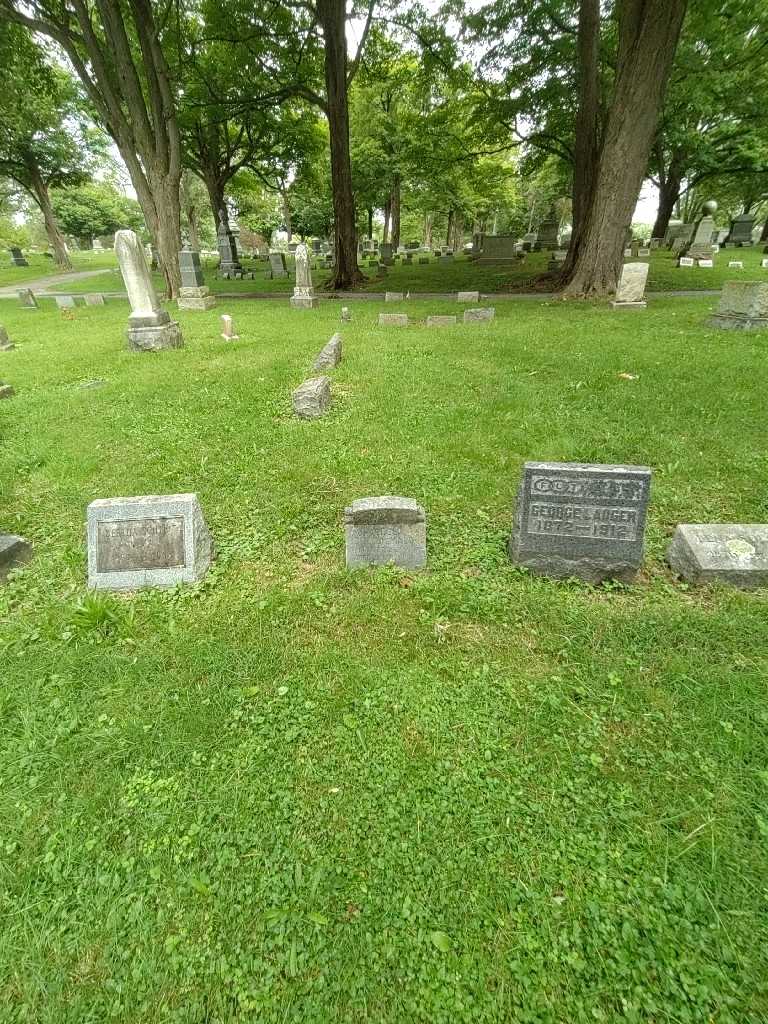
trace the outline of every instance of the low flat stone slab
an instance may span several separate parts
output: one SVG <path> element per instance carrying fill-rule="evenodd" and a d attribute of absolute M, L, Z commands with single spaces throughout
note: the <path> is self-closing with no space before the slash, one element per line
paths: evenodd
<path fill-rule="evenodd" d="M 457 301 L 460 303 L 479 302 L 480 295 L 479 291 L 459 291 L 457 294 Z"/>
<path fill-rule="evenodd" d="M 330 379 L 326 375 L 304 381 L 293 393 L 292 398 L 294 413 L 302 419 L 314 419 L 322 417 L 329 411 L 331 403 Z"/>
<path fill-rule="evenodd" d="M 386 495 L 355 500 L 345 511 L 344 516 L 346 543 L 346 563 L 348 567 L 372 565 L 392 565 L 409 569 L 418 569 L 426 566 L 426 518 L 424 509 L 412 499 Z"/>
<path fill-rule="evenodd" d="M 0 534 L 0 582 L 6 581 L 9 571 L 29 561 L 32 556 L 32 545 L 21 536 Z"/>
<path fill-rule="evenodd" d="M 216 297 L 210 293 L 208 286 L 201 285 L 199 286 L 182 286 L 179 290 L 179 296 L 177 303 L 179 309 L 194 311 L 207 311 L 216 306 Z"/>
<path fill-rule="evenodd" d="M 729 281 L 724 284 L 717 312 L 707 321 L 708 326 L 726 329 L 739 329 L 744 330 L 768 328 L 768 282 Z"/>
<path fill-rule="evenodd" d="M 464 311 L 463 319 L 464 323 L 483 322 L 492 321 L 495 317 L 495 308 L 491 307 L 487 308 L 480 308 L 468 309 Z"/>
<path fill-rule="evenodd" d="M 743 269 L 744 266 L 743 261 L 728 261 L 728 269 Z"/>
<path fill-rule="evenodd" d="M 651 469 L 642 466 L 539 462 L 527 462 L 524 466 L 518 497 L 514 528 L 509 544 L 509 559 L 537 574 L 557 578 L 576 577 L 595 584 L 610 578 L 630 583 L 642 563 L 646 515 L 650 494 Z"/>
<path fill-rule="evenodd" d="M 647 307 L 647 302 L 643 300 L 644 301 L 611 301 L 610 304 L 611 309 L 620 311 L 621 310 L 645 310 Z"/>
<path fill-rule="evenodd" d="M 178 584 L 197 582 L 207 571 L 212 560 L 213 546 L 196 494 L 186 493 L 160 496 L 138 496 L 95 500 L 87 508 L 88 586 L 94 589 L 133 590 L 149 587 L 172 587 Z"/>
<path fill-rule="evenodd" d="M 404 301 L 404 292 L 385 291 L 385 302 L 397 302 Z"/>
<path fill-rule="evenodd" d="M 84 301 L 86 306 L 105 306 L 105 300 L 103 294 L 99 293 L 86 293 L 84 296 Z"/>
<path fill-rule="evenodd" d="M 58 308 L 74 308 L 76 304 L 74 296 L 68 295 L 55 295 L 55 302 Z"/>
<path fill-rule="evenodd" d="M 768 524 L 681 524 L 677 528 L 667 552 L 667 561 L 674 572 L 693 585 L 720 581 L 742 589 L 750 589 L 768 585 Z"/>
<path fill-rule="evenodd" d="M 427 317 L 426 324 L 427 327 L 444 327 L 457 325 L 457 317 L 454 315 L 434 315 Z"/>
<path fill-rule="evenodd" d="M 382 326 L 408 327 L 408 314 L 396 314 L 380 313 L 378 317 L 378 325 Z"/>
<path fill-rule="evenodd" d="M 316 370 L 333 369 L 341 363 L 342 355 L 342 339 L 340 333 L 335 333 L 321 351 L 316 358 L 312 368 Z"/>

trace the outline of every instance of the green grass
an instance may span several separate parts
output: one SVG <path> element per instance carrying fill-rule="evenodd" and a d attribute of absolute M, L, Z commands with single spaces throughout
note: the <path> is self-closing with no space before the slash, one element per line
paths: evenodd
<path fill-rule="evenodd" d="M 37 557 L 0 592 L 0 811 L 2 815 L 0 993 L 3 1020 L 41 1024 L 281 1022 L 626 1022 L 749 1024 L 768 1021 L 766 886 L 768 866 L 768 597 L 717 588 L 689 591 L 664 568 L 663 552 L 678 521 L 768 521 L 768 459 L 765 442 L 767 335 L 715 332 L 702 326 L 713 301 L 657 299 L 644 314 L 615 314 L 602 307 L 531 303 L 499 306 L 494 324 L 440 330 L 376 328 L 378 304 L 354 307 L 328 418 L 310 424 L 291 417 L 290 394 L 338 324 L 336 306 L 305 314 L 268 301 L 180 316 L 187 347 L 153 356 L 125 352 L 126 303 L 77 309 L 71 320 L 47 303 L 35 312 L 0 303 L 16 351 L 0 356 L 0 376 L 18 389 L 0 408 L 0 524 L 33 539 Z M 635 587 L 599 588 L 537 579 L 509 565 L 504 550 L 522 463 L 526 458 L 641 463 L 655 469 L 645 568 Z M 197 587 L 125 597 L 86 595 L 84 509 L 95 497 L 196 491 L 217 544 L 216 566 Z M 353 498 L 379 493 L 412 495 L 428 509 L 428 571 L 345 571 L 341 511 Z M 221 342 L 217 316 L 233 311 L 240 341 Z M 414 318 L 454 309 L 446 301 L 407 305 Z"/>
<path fill-rule="evenodd" d="M 386 290 L 437 293 L 469 289 L 490 293 L 530 289 L 537 278 L 546 272 L 549 256 L 544 253 L 528 254 L 525 261 L 510 268 L 478 266 L 461 255 L 451 264 L 442 264 L 433 258 L 427 266 L 396 264 L 384 276 L 369 268 L 365 260 L 361 266 L 369 281 L 361 290 L 379 292 Z M 759 266 L 765 255 L 760 246 L 747 250 L 722 250 L 715 260 L 715 268 L 677 268 L 675 258 L 668 250 L 654 251 L 650 259 L 649 291 L 720 289 L 725 280 L 754 277 L 768 279 L 768 271 Z M 229 281 L 216 278 L 215 261 L 205 261 L 206 282 L 213 292 L 239 293 L 260 292 L 287 294 L 293 290 L 293 262 L 291 257 L 288 262 L 291 273 L 289 278 L 271 280 L 266 263 L 245 260 L 245 266 L 255 270 L 255 279 Z M 92 291 L 122 291 L 122 281 L 115 269 L 101 276 L 86 280 L 72 282 L 67 289 L 73 293 Z M 330 273 L 317 268 L 312 274 L 318 289 L 328 277 Z M 744 270 L 728 269 L 728 262 L 733 259 L 744 261 Z M 154 275 L 159 291 L 164 287 L 161 276 Z"/>
<path fill-rule="evenodd" d="M 0 288 L 17 284 L 22 288 L 26 282 L 47 276 L 61 273 L 56 266 L 52 258 L 41 253 L 25 252 L 25 257 L 29 263 L 29 267 L 16 267 L 9 263 L 10 258 L 6 250 L 0 257 Z M 89 251 L 75 252 L 70 253 L 74 271 L 94 270 L 116 266 L 114 252 L 106 251 L 100 253 Z"/>

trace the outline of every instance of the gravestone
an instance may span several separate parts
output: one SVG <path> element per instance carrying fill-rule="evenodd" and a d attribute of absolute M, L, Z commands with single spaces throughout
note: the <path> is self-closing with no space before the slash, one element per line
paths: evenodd
<path fill-rule="evenodd" d="M 233 320 L 230 315 L 222 315 L 220 319 L 222 331 L 221 336 L 224 340 L 230 341 L 239 339 L 238 335 L 234 333 Z"/>
<path fill-rule="evenodd" d="M 464 310 L 463 323 L 486 322 L 495 319 L 495 308 L 489 308 L 477 308 Z"/>
<path fill-rule="evenodd" d="M 404 292 L 395 292 L 385 291 L 385 302 L 397 302 L 404 301 Z"/>
<path fill-rule="evenodd" d="M 459 291 L 457 294 L 457 302 L 462 303 L 478 302 L 480 297 L 479 291 Z"/>
<path fill-rule="evenodd" d="M 104 306 L 105 304 L 104 296 L 100 293 L 86 293 L 84 296 L 84 301 L 86 306 Z"/>
<path fill-rule="evenodd" d="M 644 298 L 646 284 L 649 271 L 649 264 L 644 262 L 623 264 L 621 276 L 617 286 L 615 300 L 611 302 L 611 308 L 616 310 L 631 309 L 645 309 L 647 304 Z"/>
<path fill-rule="evenodd" d="M 18 247 L 11 247 L 9 251 L 11 256 L 12 265 L 19 267 L 28 267 L 29 265 L 22 252 Z"/>
<path fill-rule="evenodd" d="M 768 269 L 768 259 L 762 259 L 761 262 L 761 268 L 764 269 Z"/>
<path fill-rule="evenodd" d="M 732 220 L 729 233 L 723 243 L 724 247 L 730 246 L 739 247 L 748 247 L 753 245 L 752 233 L 755 222 L 755 218 L 748 214 L 742 214 Z"/>
<path fill-rule="evenodd" d="M 623 256 L 625 258 L 631 258 L 633 254 L 631 248 L 624 249 Z"/>
<path fill-rule="evenodd" d="M 21 306 L 25 308 L 35 309 L 39 308 L 37 301 L 31 289 L 20 289 L 17 293 Z"/>
<path fill-rule="evenodd" d="M 271 252 L 269 255 L 269 261 L 272 279 L 275 279 L 288 277 L 288 273 L 284 253 L 280 252 Z"/>
<path fill-rule="evenodd" d="M 342 322 L 347 322 L 352 320 L 350 309 L 347 307 L 342 307 L 341 312 L 341 318 Z"/>
<path fill-rule="evenodd" d="M 372 565 L 392 565 L 411 570 L 423 568 L 426 564 L 426 518 L 424 509 L 412 499 L 388 495 L 355 500 L 344 512 L 346 548 L 346 565 L 350 568 Z"/>
<path fill-rule="evenodd" d="M 382 243 L 379 250 L 381 261 L 386 265 L 392 264 L 393 246 L 389 243 Z"/>
<path fill-rule="evenodd" d="M 385 326 L 408 327 L 408 314 L 383 313 L 378 314 L 378 326 Z"/>
<path fill-rule="evenodd" d="M 712 259 L 703 259 L 699 258 L 697 263 L 700 268 L 714 268 L 714 263 Z"/>
<path fill-rule="evenodd" d="M 536 242 L 533 247 L 534 251 L 551 250 L 557 250 L 559 247 L 558 239 L 560 226 L 560 220 L 553 203 L 546 217 L 538 229 Z"/>
<path fill-rule="evenodd" d="M 10 339 L 4 326 L 0 325 L 0 351 L 10 351 L 14 349 L 15 345 Z"/>
<path fill-rule="evenodd" d="M 319 353 L 314 362 L 313 367 L 314 370 L 334 369 L 341 362 L 342 356 L 342 339 L 340 333 L 335 333 Z"/>
<path fill-rule="evenodd" d="M 673 239 L 670 247 L 673 254 L 679 254 L 687 247 L 687 239 L 681 236 L 679 236 Z"/>
<path fill-rule="evenodd" d="M 576 577 L 592 583 L 615 579 L 627 582 L 633 579 L 642 562 L 646 514 L 650 493 L 651 469 L 641 466 L 538 462 L 527 462 L 524 466 L 517 504 L 514 530 L 509 543 L 509 554 L 512 561 L 538 574 L 557 578 Z"/>
<path fill-rule="evenodd" d="M 210 566 L 212 555 L 212 542 L 196 494 L 185 494 L 138 496 L 95 500 L 87 508 L 88 586 L 93 589 L 135 590 L 147 587 L 172 587 L 182 583 L 193 583 L 202 578 Z"/>
<path fill-rule="evenodd" d="M 291 308 L 302 309 L 318 308 L 318 300 L 314 293 L 311 275 L 309 250 L 305 243 L 297 245 L 295 256 L 296 276 L 294 291 L 290 299 Z"/>
<path fill-rule="evenodd" d="M 32 545 L 21 536 L 0 534 L 0 582 L 5 581 L 10 571 L 29 561 L 32 555 Z"/>
<path fill-rule="evenodd" d="M 666 556 L 667 561 L 674 572 L 688 582 L 694 585 L 720 581 L 742 589 L 748 589 L 768 585 L 768 524 L 682 524 L 677 527 Z"/>
<path fill-rule="evenodd" d="M 457 323 L 457 317 L 454 315 L 432 315 L 427 317 L 426 322 L 426 327 L 441 327 L 452 326 Z"/>
<path fill-rule="evenodd" d="M 695 260 L 690 257 L 680 257 L 678 261 L 678 267 L 691 267 L 695 266 Z"/>
<path fill-rule="evenodd" d="M 642 247 L 638 249 L 638 257 L 649 257 L 651 253 L 651 248 Z"/>
<path fill-rule="evenodd" d="M 8 399 L 14 396 L 15 392 L 12 386 L 4 383 L 0 380 L 0 399 Z"/>
<path fill-rule="evenodd" d="M 707 322 L 708 326 L 724 329 L 739 329 L 744 330 L 768 328 L 768 283 L 739 281 L 729 281 L 724 284 L 718 309 Z"/>
<path fill-rule="evenodd" d="M 743 261 L 737 261 L 733 260 L 728 262 L 728 269 L 743 269 L 744 266 Z"/>
<path fill-rule="evenodd" d="M 537 232 L 530 232 L 522 235 L 521 245 L 523 252 L 532 252 L 537 241 Z"/>
<path fill-rule="evenodd" d="M 181 275 L 181 286 L 179 290 L 178 308 L 193 311 L 204 311 L 213 308 L 216 304 L 216 300 L 205 283 L 199 253 L 189 248 L 185 248 L 179 252 L 179 264 Z"/>
<path fill-rule="evenodd" d="M 718 205 L 715 201 L 706 201 L 702 207 L 702 215 L 696 224 L 692 240 L 684 255 L 697 259 L 706 259 L 711 257 L 713 252 L 712 243 L 712 237 L 716 230 L 714 218 Z"/>
<path fill-rule="evenodd" d="M 75 308 L 76 304 L 74 297 L 70 295 L 58 295 L 54 296 L 57 308 Z"/>
<path fill-rule="evenodd" d="M 182 347 L 184 343 L 178 323 L 171 321 L 170 316 L 161 306 L 153 285 L 144 252 L 136 234 L 132 230 L 122 229 L 115 234 L 115 251 L 129 299 L 131 310 L 127 335 L 129 349 L 133 351 L 154 351 Z"/>
<path fill-rule="evenodd" d="M 220 258 L 219 267 L 219 275 L 227 279 L 233 278 L 244 273 L 239 260 L 235 238 L 229 227 L 225 211 L 222 209 L 219 214 L 219 220 L 217 228 L 217 246 Z"/>
<path fill-rule="evenodd" d="M 322 376 L 305 381 L 294 391 L 292 396 L 293 408 L 296 415 L 304 419 L 314 419 L 322 417 L 328 412 L 331 403 L 330 380 L 327 376 Z"/>

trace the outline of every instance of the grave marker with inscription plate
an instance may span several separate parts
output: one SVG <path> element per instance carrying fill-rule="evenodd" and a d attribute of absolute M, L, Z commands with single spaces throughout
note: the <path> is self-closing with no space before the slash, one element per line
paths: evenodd
<path fill-rule="evenodd" d="M 169 587 L 186 582 L 197 582 L 209 568 L 212 556 L 212 541 L 195 494 L 177 494 L 162 496 L 143 496 L 96 500 L 87 509 L 87 520 L 89 587 L 96 589 L 134 590 L 146 587 Z"/>
<path fill-rule="evenodd" d="M 527 462 L 524 467 L 518 498 L 514 530 L 509 543 L 509 556 L 514 563 L 525 566 L 538 574 L 556 578 L 577 577 L 593 583 L 608 579 L 631 582 L 642 562 L 646 513 L 650 492 L 651 469 L 642 466 L 536 462 Z"/>

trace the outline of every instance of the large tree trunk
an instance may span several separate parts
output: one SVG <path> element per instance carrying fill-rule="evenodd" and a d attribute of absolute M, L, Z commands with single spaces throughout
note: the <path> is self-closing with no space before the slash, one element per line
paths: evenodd
<path fill-rule="evenodd" d="M 593 198 L 585 221 L 579 248 L 563 294 L 570 297 L 606 296 L 615 292 L 622 264 L 626 235 L 648 165 L 648 159 L 688 0 L 623 0 L 619 14 L 619 49 L 615 87 L 598 166 Z"/>
<path fill-rule="evenodd" d="M 454 213 L 453 209 L 448 211 L 448 215 L 446 237 L 446 247 L 450 247 L 453 228 L 453 223 Z"/>
<path fill-rule="evenodd" d="M 768 218 L 767 218 L 763 227 L 760 240 L 763 242 L 768 242 Z"/>
<path fill-rule="evenodd" d="M 401 187 L 400 174 L 394 176 L 391 196 L 392 226 L 391 239 L 393 247 L 396 251 L 400 244 L 401 226 Z"/>
<path fill-rule="evenodd" d="M 423 243 L 426 248 L 431 249 L 433 241 L 433 229 L 434 215 L 431 213 L 424 214 Z"/>
<path fill-rule="evenodd" d="M 317 12 L 324 38 L 324 61 L 327 113 L 329 127 L 334 219 L 335 253 L 335 269 L 327 287 L 336 290 L 352 289 L 364 280 L 357 263 L 355 204 L 353 194 L 349 142 L 349 119 L 347 89 L 346 0 L 317 0 Z"/>
<path fill-rule="evenodd" d="M 384 204 L 384 221 L 382 239 L 382 244 L 388 244 L 389 240 L 390 223 L 391 213 L 391 200 L 389 197 Z"/>
<path fill-rule="evenodd" d="M 373 220 L 374 212 L 372 207 L 368 207 L 366 211 L 367 213 L 367 236 L 370 240 L 373 236 Z"/>
<path fill-rule="evenodd" d="M 679 199 L 681 187 L 681 177 L 671 170 L 659 184 L 659 202 L 656 219 L 651 234 L 652 238 L 664 238 L 674 211 L 675 205 Z"/>
<path fill-rule="evenodd" d="M 222 218 L 222 210 L 224 223 L 227 228 L 229 227 L 228 212 L 225 199 L 225 185 L 218 175 L 204 169 L 203 174 L 203 180 L 207 190 L 215 224 L 218 228 L 219 223 Z"/>
<path fill-rule="evenodd" d="M 54 261 L 61 270 L 72 270 L 73 266 L 66 247 L 65 241 L 58 224 L 51 203 L 48 188 L 37 167 L 30 167 L 30 177 L 34 198 L 43 215 L 46 234 L 54 252 Z"/>
<path fill-rule="evenodd" d="M 579 75 L 579 102 L 575 125 L 575 139 L 572 193 L 572 231 L 568 254 L 563 270 L 563 275 L 566 279 L 573 270 L 579 250 L 581 239 L 593 198 L 599 154 L 598 122 L 599 118 L 599 54 L 600 32 L 600 0 L 581 0 L 577 39 Z"/>

